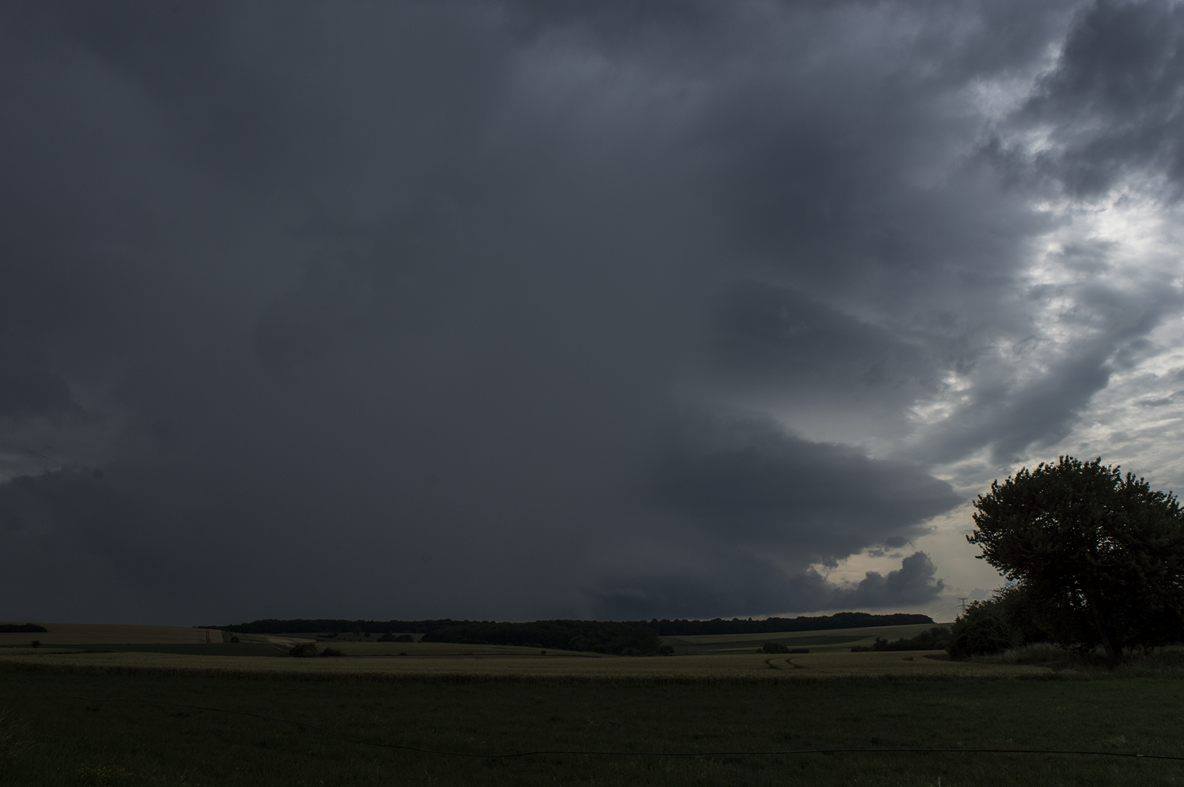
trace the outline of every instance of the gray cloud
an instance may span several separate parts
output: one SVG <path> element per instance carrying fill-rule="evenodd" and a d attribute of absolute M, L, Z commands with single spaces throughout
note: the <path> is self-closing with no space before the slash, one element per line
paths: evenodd
<path fill-rule="evenodd" d="M 1071 436 L 1083 412 L 1121 374 L 1164 351 L 1155 334 L 1180 311 L 1179 292 L 1151 275 L 1130 276 L 1119 242 L 1078 232 L 1048 254 L 1048 239 L 1073 223 L 1041 206 L 1053 197 L 1095 196 L 1117 181 L 1171 165 L 1177 10 L 1163 5 L 890 2 L 792 3 L 407 3 L 319 6 L 10 4 L 0 11 L 0 151 L 7 175 L 0 184 L 0 533 L 15 570 L 0 577 L 2 598 L 48 575 L 53 589 L 16 616 L 199 621 L 269 615 L 482 616 L 724 614 L 931 603 L 949 572 L 919 553 L 852 586 L 828 582 L 815 568 L 911 543 L 960 498 L 937 476 L 984 449 L 999 461 Z M 1024 142 L 1035 127 L 1072 130 L 1034 160 Z M 1032 282 L 1037 262 L 1069 271 L 1066 281 Z M 1146 39 L 1147 51 L 1122 61 L 1121 42 Z"/>
<path fill-rule="evenodd" d="M 868 434 L 899 425 L 900 414 L 917 400 L 938 391 L 938 367 L 931 344 L 870 324 L 785 287 L 746 281 L 721 292 L 714 306 L 715 322 L 703 373 L 703 387 L 723 397 L 794 414 L 795 419 L 843 420 L 850 432 Z"/>
<path fill-rule="evenodd" d="M 961 502 L 948 485 L 931 477 L 919 466 L 888 460 L 873 460 L 847 447 L 806 442 L 759 421 L 738 419 L 692 420 L 684 424 L 655 471 L 654 497 L 680 514 L 683 521 L 696 523 L 724 543 L 760 545 L 766 553 L 781 554 L 802 563 L 829 562 L 878 544 L 899 544 L 920 533 L 919 524 Z"/>
<path fill-rule="evenodd" d="M 1166 179 L 1169 192 L 1178 197 L 1184 184 L 1184 88 L 1184 8 L 1170 0 L 1131 2 L 1097 1 L 1079 10 L 1054 68 L 1045 74 L 1023 113 L 1024 120 L 1044 126 L 1052 144 L 1036 156 L 1036 163 L 1076 195 L 1096 197 L 1121 181 L 1136 177 L 1144 179 Z"/>
<path fill-rule="evenodd" d="M 1145 337 L 1169 315 L 1177 314 L 1181 306 L 1180 292 L 1150 281 L 1143 287 L 1128 292 L 1093 284 L 1034 288 L 1028 296 L 1040 306 L 1057 300 L 1071 305 L 1062 313 L 1061 329 L 1072 334 L 1060 352 L 1047 352 L 1047 365 L 1025 379 L 1002 376 L 997 365 L 983 370 L 994 378 L 980 381 L 969 401 L 930 431 L 931 438 L 921 444 L 920 453 L 949 461 L 981 447 L 988 447 L 995 462 L 1006 465 L 1030 448 L 1048 446 L 1066 437 L 1080 412 L 1089 404 L 1093 396 L 1106 387 L 1115 372 L 1129 367 L 1152 350 Z M 1015 351 L 1022 354 L 1032 351 L 1022 346 Z"/>
<path fill-rule="evenodd" d="M 915 608 L 933 601 L 945 588 L 944 582 L 936 577 L 934 564 L 923 552 L 917 552 L 901 560 L 900 567 L 885 574 L 869 572 L 856 583 L 836 583 L 811 568 L 789 573 L 761 560 L 751 559 L 728 563 L 718 563 L 701 572 L 676 575 L 653 574 L 609 592 L 599 594 L 601 614 L 621 618 L 645 618 L 657 610 L 669 610 L 670 615 L 725 617 L 746 614 L 753 609 L 786 613 L 814 610 L 883 609 Z"/>

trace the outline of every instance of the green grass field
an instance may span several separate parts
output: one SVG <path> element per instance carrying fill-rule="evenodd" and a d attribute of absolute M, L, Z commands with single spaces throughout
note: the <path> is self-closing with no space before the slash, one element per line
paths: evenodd
<path fill-rule="evenodd" d="M 501 784 L 784 784 L 1184 784 L 1184 761 L 1124 755 L 1184 755 L 1184 670 L 1169 658 L 1166 671 L 1068 669 L 1017 659 L 953 663 L 937 653 L 849 652 L 848 642 L 912 635 L 911 627 L 776 635 L 789 645 L 827 640 L 808 654 L 768 655 L 751 651 L 770 636 L 683 638 L 687 656 L 613 657 L 526 648 L 428 643 L 327 642 L 348 654 L 338 658 L 295 658 L 283 655 L 292 638 L 243 635 L 238 643 L 179 641 L 169 633 L 142 636 L 166 641 L 112 644 L 115 633 L 90 631 L 90 642 L 0 647 L 0 784 Z M 987 749 L 1089 753 L 1008 753 Z"/>
<path fill-rule="evenodd" d="M 485 783 L 694 784 L 1184 784 L 1184 762 L 1092 756 L 974 752 L 981 748 L 1083 750 L 1184 755 L 1180 708 L 1184 706 L 1184 682 L 1177 679 L 850 678 L 768 682 L 742 679 L 684 680 L 431 679 L 422 676 L 377 681 L 348 676 L 230 675 L 178 672 L 113 672 L 31 668 L 0 663 L 0 694 L 4 699 L 0 736 L 0 782 L 8 784 L 481 784 Z M 775 755 L 785 750 L 914 747 L 958 749 L 931 753 L 861 751 Z"/>
<path fill-rule="evenodd" d="M 910 624 L 905 625 L 840 629 L 814 631 L 678 636 L 662 637 L 663 643 L 672 646 L 678 654 L 698 654 L 732 652 L 755 652 L 764 642 L 775 642 L 791 647 L 806 647 L 813 651 L 830 651 L 849 650 L 854 646 L 868 646 L 879 636 L 890 640 L 911 637 L 934 626 L 936 624 Z"/>

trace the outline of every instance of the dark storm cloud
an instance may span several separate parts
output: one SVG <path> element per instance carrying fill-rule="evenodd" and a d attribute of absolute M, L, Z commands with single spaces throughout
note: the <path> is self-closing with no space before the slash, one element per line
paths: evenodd
<path fill-rule="evenodd" d="M 832 412 L 837 409 L 857 410 L 872 420 L 892 417 L 915 400 L 934 391 L 938 387 L 937 370 L 928 346 L 846 315 L 787 288 L 749 281 L 735 286 L 720 294 L 715 306 L 714 340 L 710 349 L 708 379 L 722 386 L 731 386 L 730 395 L 748 396 L 800 412 Z"/>
<path fill-rule="evenodd" d="M 902 462 L 873 460 L 848 447 L 807 442 L 779 431 L 773 424 L 753 420 L 685 419 L 654 474 L 656 498 L 679 513 L 683 521 L 694 522 L 724 543 L 759 546 L 767 553 L 780 554 L 805 564 L 830 562 L 877 544 L 902 541 L 919 534 L 919 523 L 958 504 L 959 499 L 948 485 L 931 477 L 922 468 Z"/>
<path fill-rule="evenodd" d="M 742 557 L 676 575 L 654 575 L 623 583 L 620 588 L 600 595 L 598 609 L 605 615 L 618 618 L 645 618 L 657 610 L 670 610 L 667 614 L 689 616 L 732 616 L 744 614 L 743 610 L 766 607 L 791 612 L 815 610 L 886 609 L 914 608 L 932 601 L 945 589 L 943 581 L 935 577 L 935 566 L 924 553 L 917 552 L 904 558 L 899 568 L 884 574 L 869 572 L 856 583 L 835 583 L 814 569 L 787 572 L 765 561 Z"/>
<path fill-rule="evenodd" d="M 71 410 L 74 406 L 68 386 L 63 378 L 51 372 L 37 370 L 36 362 L 24 363 L 7 359 L 0 359 L 0 417 L 17 418 L 43 414 L 59 413 Z M 20 369 L 19 373 L 5 372 L 4 369 Z"/>
<path fill-rule="evenodd" d="M 615 617 L 646 616 L 658 609 L 681 615 L 732 615 L 755 609 L 764 612 L 921 604 L 932 600 L 943 588 L 929 559 L 919 552 L 885 576 L 872 572 L 856 585 L 846 586 L 827 582 L 814 566 L 833 565 L 847 556 L 878 545 L 898 547 L 925 532 L 920 523 L 961 501 L 949 486 L 907 462 L 873 460 L 847 447 L 807 442 L 782 431 L 772 422 L 751 417 L 724 418 L 683 414 L 665 441 L 665 453 L 657 458 L 648 495 L 651 504 L 674 515 L 677 525 L 653 555 L 644 543 L 630 550 L 645 557 L 641 567 L 626 575 L 617 571 L 591 592 L 598 601 L 597 613 Z"/>
<path fill-rule="evenodd" d="M 1024 120 L 1045 126 L 1050 140 L 1049 148 L 1036 156 L 1036 161 L 1072 193 L 1096 198 L 1117 183 L 1130 178 L 1166 179 L 1169 191 L 1178 198 L 1184 185 L 1184 7 L 1170 0 L 1127 2 L 1105 0 L 1087 5 L 1077 15 L 1055 68 L 1045 75 L 1024 112 Z"/>
<path fill-rule="evenodd" d="M 1179 306 L 1168 291 L 1098 283 L 1052 292 L 1027 281 L 1035 247 L 1058 223 L 1034 206 L 1048 188 L 1012 168 L 1031 123 L 1072 122 L 1083 90 L 1090 14 L 1157 14 L 1166 27 L 1175 11 L 1026 3 L 406 3 L 362 5 L 12 3 L 0 11 L 1 156 L 0 363 L 0 532 L 13 569 L 0 577 L 4 598 L 48 575 L 52 586 L 23 616 L 195 620 L 273 615 L 486 616 L 721 614 L 926 603 L 943 587 L 924 553 L 850 586 L 817 573 L 865 550 L 899 549 L 926 532 L 926 520 L 959 502 L 932 464 L 988 450 L 1002 456 L 1063 434 L 1115 370 L 1150 352 L 1146 336 Z M 1033 371 L 998 353 L 1042 333 L 1048 305 L 1069 300 L 1079 332 Z M 1063 251 L 1084 274 L 1111 270 L 1112 247 L 1087 238 Z M 951 421 L 917 419 L 918 407 L 950 395 L 951 373 L 969 386 Z M 1066 52 L 1029 97 L 1021 93 L 1067 33 Z M 1166 82 L 1144 97 L 1149 127 L 1167 113 Z M 1153 160 L 1123 154 L 1107 172 Z M 1070 171 L 1071 145 L 1055 163 Z"/>

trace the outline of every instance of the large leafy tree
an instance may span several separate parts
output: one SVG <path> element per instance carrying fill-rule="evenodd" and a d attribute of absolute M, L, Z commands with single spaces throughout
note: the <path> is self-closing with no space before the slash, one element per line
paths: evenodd
<path fill-rule="evenodd" d="M 1130 648 L 1144 648 L 1184 638 L 1184 513 L 1173 494 L 1152 490 L 1147 481 L 1096 460 L 1086 462 L 1063 456 L 1055 464 L 1043 463 L 1033 470 L 1025 468 L 975 500 L 974 531 L 967 539 L 982 549 L 981 556 L 1025 593 L 1041 612 L 1041 626 L 1063 644 L 1089 648 L 1101 645 L 1111 661 L 1118 662 Z"/>

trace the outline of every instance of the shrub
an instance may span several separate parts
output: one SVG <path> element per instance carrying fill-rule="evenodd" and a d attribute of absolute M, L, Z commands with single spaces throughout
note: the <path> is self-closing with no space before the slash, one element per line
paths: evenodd
<path fill-rule="evenodd" d="M 42 644 L 40 640 L 34 640 L 30 643 L 32 648 L 37 648 L 41 647 L 41 643 Z"/>
<path fill-rule="evenodd" d="M 1031 643 L 1045 641 L 1050 639 L 1039 623 L 1047 617 L 1047 612 L 1021 588 L 1017 586 L 999 590 L 991 600 L 972 602 L 954 624 L 946 648 L 951 657 L 956 659 L 979 655 L 995 654 Z"/>
<path fill-rule="evenodd" d="M 788 653 L 789 651 L 788 647 L 782 643 L 774 642 L 764 642 L 761 647 L 761 652 L 766 653 Z"/>
<path fill-rule="evenodd" d="M 301 642 L 292 646 L 289 651 L 290 656 L 302 658 L 316 656 L 317 654 L 317 647 L 315 643 L 311 642 Z"/>
<path fill-rule="evenodd" d="M 237 644 L 240 642 L 240 638 L 236 635 L 232 635 L 228 641 L 232 644 Z"/>
<path fill-rule="evenodd" d="M 882 637 L 877 637 L 871 646 L 853 646 L 850 652 L 939 650 L 947 648 L 950 640 L 950 632 L 948 628 L 943 626 L 935 626 L 912 637 L 889 641 Z"/>
<path fill-rule="evenodd" d="M 996 601 L 976 601 L 971 604 L 955 622 L 950 642 L 947 649 L 951 658 L 960 659 L 978 655 L 995 654 L 1025 644 L 1008 623 Z"/>
<path fill-rule="evenodd" d="M 343 657 L 345 654 L 341 651 L 337 649 L 331 648 L 324 648 L 318 655 L 321 657 Z"/>
<path fill-rule="evenodd" d="M 1049 643 L 1035 643 L 1012 648 L 997 654 L 985 657 L 984 660 L 994 663 L 1016 665 L 1071 666 L 1079 666 L 1088 665 L 1090 661 L 1062 647 Z"/>
<path fill-rule="evenodd" d="M 1123 674 L 1142 677 L 1174 677 L 1178 678 L 1184 676 L 1184 650 L 1173 648 L 1156 649 L 1136 656 L 1128 661 L 1119 671 Z"/>
<path fill-rule="evenodd" d="M 47 629 L 40 625 L 28 623 L 22 624 L 0 624 L 0 633 L 46 633 Z"/>

